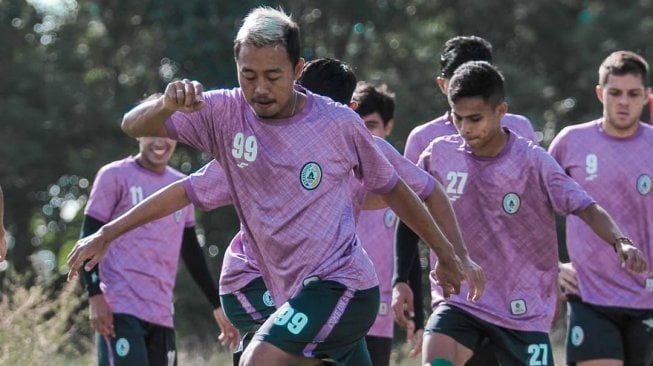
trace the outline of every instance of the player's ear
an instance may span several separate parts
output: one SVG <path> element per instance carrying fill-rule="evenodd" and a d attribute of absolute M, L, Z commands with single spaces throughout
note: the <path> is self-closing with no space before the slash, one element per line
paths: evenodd
<path fill-rule="evenodd" d="M 595 90 L 596 95 L 600 102 L 603 103 L 603 90 L 604 90 L 603 86 L 599 85 L 596 85 Z"/>
<path fill-rule="evenodd" d="M 436 79 L 436 83 L 443 94 L 447 95 L 448 81 L 444 77 L 438 76 Z"/>
<path fill-rule="evenodd" d="M 508 106 L 507 102 L 503 101 L 495 108 L 496 113 L 499 115 L 499 118 L 503 118 L 508 111 Z"/>
<path fill-rule="evenodd" d="M 350 108 L 355 111 L 356 111 L 358 107 L 358 103 L 356 101 L 352 100 L 349 104 Z"/>
<path fill-rule="evenodd" d="M 394 119 L 390 119 L 384 126 L 384 131 L 385 137 L 389 136 L 391 133 L 394 126 Z"/>
<path fill-rule="evenodd" d="M 295 81 L 298 80 L 301 75 L 303 71 L 305 62 L 304 58 L 299 58 L 299 59 L 294 69 L 294 79 Z"/>

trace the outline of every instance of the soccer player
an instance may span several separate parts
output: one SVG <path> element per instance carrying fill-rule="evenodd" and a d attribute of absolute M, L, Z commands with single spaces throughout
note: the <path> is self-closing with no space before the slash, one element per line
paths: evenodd
<path fill-rule="evenodd" d="M 490 63 L 474 61 L 464 64 L 457 69 L 449 83 L 448 97 L 458 134 L 438 138 L 421 154 L 418 165 L 430 173 L 446 187 L 470 254 L 484 268 L 487 278 L 485 295 L 477 302 L 470 302 L 454 294 L 447 302 L 432 279 L 433 312 L 426 327 L 422 363 L 426 365 L 464 365 L 473 355 L 477 347 L 486 338 L 493 347 L 497 360 L 503 365 L 553 365 L 552 352 L 548 335 L 557 299 L 557 266 L 558 260 L 554 212 L 563 215 L 575 214 L 602 239 L 602 243 L 588 244 L 597 250 L 604 246 L 613 251 L 612 260 L 635 272 L 644 272 L 647 264 L 640 251 L 631 243 L 622 239 L 623 233 L 612 219 L 578 184 L 568 177 L 551 156 L 534 143 L 501 126 L 501 120 L 507 110 L 504 94 L 502 75 Z"/>
<path fill-rule="evenodd" d="M 393 168 L 377 149 L 369 133 L 350 109 L 293 84 L 302 69 L 304 61 L 299 58 L 299 28 L 283 11 L 262 7 L 254 10 L 246 17 L 236 37 L 234 50 L 240 88 L 204 92 L 200 82 L 184 80 L 168 83 L 164 95 L 156 101 L 141 104 L 125 115 L 122 128 L 129 134 L 168 136 L 212 154 L 225 171 L 231 196 L 245 231 L 251 239 L 252 253 L 279 310 L 260 327 L 242 357 L 241 364 L 318 364 L 322 358 L 344 362 L 358 346 L 375 318 L 368 310 L 379 306 L 378 282 L 369 259 L 355 237 L 352 204 L 348 186 L 353 172 L 369 191 L 381 194 L 395 212 L 406 220 L 437 252 L 442 265 L 437 272 L 447 294 L 457 292 L 463 276 L 460 260 L 412 191 L 398 178 Z M 83 247 L 77 247 L 71 258 L 71 270 L 88 258 Z M 98 258 L 91 254 L 88 266 Z"/>
<path fill-rule="evenodd" d="M 440 74 L 436 80 L 439 89 L 446 97 L 448 83 L 457 68 L 464 63 L 470 61 L 483 61 L 492 62 L 492 46 L 489 41 L 477 36 L 456 36 L 445 42 L 440 54 Z M 421 153 L 435 138 L 459 133 L 455 127 L 451 111 L 447 111 L 444 115 L 416 127 L 412 130 L 407 139 L 404 154 L 412 162 L 417 163 Z M 411 284 L 411 288 L 418 287 L 411 283 L 421 281 L 421 277 L 412 276 L 413 264 L 419 267 L 420 263 L 417 253 L 418 238 L 403 222 L 399 222 L 397 232 L 397 263 L 393 283 L 398 284 L 406 283 Z M 518 134 L 532 141 L 537 141 L 530 121 L 524 116 L 506 113 L 501 120 L 502 125 L 507 127 Z M 413 298 L 414 308 L 410 304 L 407 310 L 414 315 L 414 319 L 409 319 L 404 316 L 402 311 L 395 310 L 399 317 L 398 322 L 403 327 L 423 328 L 423 314 L 419 311 L 423 300 L 421 296 Z M 479 354 L 473 359 L 476 365 L 481 363 Z M 395 286 L 396 291 L 403 291 L 403 286 Z M 493 365 L 497 363 L 486 359 L 487 365 Z M 410 257 L 406 253 L 414 253 L 415 257 Z M 395 308 L 404 305 L 396 303 Z M 404 297 L 398 293 L 396 297 Z"/>
<path fill-rule="evenodd" d="M 100 365 L 171 364 L 176 362 L 176 349 L 172 313 L 172 295 L 180 253 L 190 273 L 214 307 L 214 316 L 218 316 L 220 303 L 216 287 L 211 279 L 203 254 L 196 237 L 194 215 L 192 206 L 187 206 L 155 222 L 138 228 L 123 237 L 117 238 L 104 259 L 89 271 L 83 271 L 89 299 L 91 325 L 97 332 L 98 361 Z M 117 217 L 160 188 L 181 178 L 182 174 L 167 165 L 177 143 L 171 139 L 156 137 L 140 137 L 139 141 L 139 153 L 135 156 L 116 161 L 103 166 L 96 175 L 85 212 L 82 228 L 82 238 L 93 234 L 106 223 Z"/>
<path fill-rule="evenodd" d="M 0 262 L 5 260 L 7 251 L 7 245 L 5 237 L 4 216 L 4 198 L 2 189 L 0 186 Z"/>
<path fill-rule="evenodd" d="M 603 107 L 602 118 L 564 128 L 551 143 L 550 152 L 567 173 L 606 209 L 622 227 L 624 235 L 616 240 L 626 243 L 636 242 L 650 264 L 653 259 L 653 234 L 651 230 L 653 219 L 653 196 L 651 192 L 653 172 L 653 127 L 640 121 L 644 107 L 648 101 L 648 65 L 640 55 L 629 51 L 616 51 L 605 58 L 599 68 L 596 94 Z M 568 217 L 566 223 L 566 240 L 570 258 L 577 277 L 569 276 L 568 271 L 561 271 L 561 282 L 568 291 L 569 314 L 566 352 L 568 364 L 609 366 L 632 365 L 653 365 L 653 273 L 637 274 L 620 270 L 614 260 L 612 248 L 596 245 L 602 240 L 575 217 Z"/>

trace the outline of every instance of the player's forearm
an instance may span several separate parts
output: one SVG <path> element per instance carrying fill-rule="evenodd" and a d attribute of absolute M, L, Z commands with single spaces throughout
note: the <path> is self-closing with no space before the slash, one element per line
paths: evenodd
<path fill-rule="evenodd" d="M 468 257 L 468 252 L 463 240 L 461 232 L 452 206 L 442 187 L 438 182 L 436 185 L 432 193 L 425 201 L 426 207 L 436 223 L 453 246 L 456 253 L 460 258 Z"/>
<path fill-rule="evenodd" d="M 600 237 L 607 243 L 612 246 L 616 239 L 619 238 L 624 237 L 624 235 L 616 223 L 608 213 L 602 207 L 597 204 L 592 204 L 585 209 L 574 213 L 583 220 L 593 231 L 596 234 Z"/>
<path fill-rule="evenodd" d="M 177 181 L 158 191 L 103 227 L 103 233 L 107 240 L 113 240 L 118 237 L 135 228 L 171 214 L 191 203 L 188 197 L 181 181 Z"/>
<path fill-rule="evenodd" d="M 421 201 L 417 195 L 400 179 L 395 187 L 389 192 L 382 196 L 388 205 L 397 215 L 400 219 L 420 236 L 438 256 L 446 252 L 454 252 L 453 248 L 451 244 L 437 226 Z"/>
<path fill-rule="evenodd" d="M 148 136 L 157 137 L 167 137 L 167 132 L 164 123 L 174 112 L 164 107 L 163 97 L 142 103 L 135 107 L 124 115 L 121 126 L 122 130 L 128 135 L 132 137 L 144 137 Z"/>

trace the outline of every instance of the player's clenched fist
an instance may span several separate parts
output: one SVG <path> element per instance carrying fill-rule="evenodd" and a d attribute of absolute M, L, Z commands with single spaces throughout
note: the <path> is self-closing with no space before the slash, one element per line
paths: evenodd
<path fill-rule="evenodd" d="M 203 95 L 202 94 L 204 90 L 202 84 L 197 81 L 191 81 L 187 79 L 175 81 L 168 84 L 163 95 L 163 102 L 165 108 L 172 111 L 193 112 L 201 109 L 204 105 Z"/>

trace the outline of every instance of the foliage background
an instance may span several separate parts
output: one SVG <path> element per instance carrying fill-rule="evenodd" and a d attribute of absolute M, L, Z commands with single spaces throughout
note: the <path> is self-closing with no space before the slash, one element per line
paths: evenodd
<path fill-rule="evenodd" d="M 482 36 L 493 43 L 496 63 L 506 76 L 511 111 L 529 116 L 545 147 L 563 126 L 596 118 L 602 113 L 594 95 L 598 65 L 607 54 L 618 49 L 632 49 L 652 61 L 653 0 L 624 1 L 574 0 L 360 0 L 216 1 L 196 0 L 174 1 L 152 0 L 0 0 L 0 182 L 5 194 L 5 223 L 10 235 L 9 260 L 0 264 L 0 294 L 7 295 L 20 274 L 20 287 L 44 286 L 54 302 L 62 285 L 66 255 L 78 236 L 82 212 L 95 173 L 102 164 L 137 152 L 137 144 L 121 132 L 118 124 L 124 112 L 145 95 L 161 91 L 169 80 L 185 77 L 199 80 L 209 87 L 236 87 L 232 40 L 243 16 L 256 5 L 282 6 L 301 24 L 305 59 L 329 56 L 342 59 L 354 67 L 360 80 L 387 84 L 395 92 L 398 105 L 391 142 L 401 150 L 410 129 L 441 114 L 448 106 L 433 82 L 438 72 L 440 48 L 446 39 L 459 34 Z M 210 319 L 210 307 L 182 268 L 176 292 L 177 327 L 179 338 L 190 344 L 207 341 L 214 348 L 217 327 Z M 227 208 L 199 215 L 202 240 L 212 270 L 217 275 L 223 251 L 238 228 L 233 209 Z M 210 158 L 184 146 L 179 146 L 171 164 L 189 174 Z M 78 331 L 71 340 L 83 345 L 88 333 Z M 80 329 L 78 319 L 71 324 Z"/>

